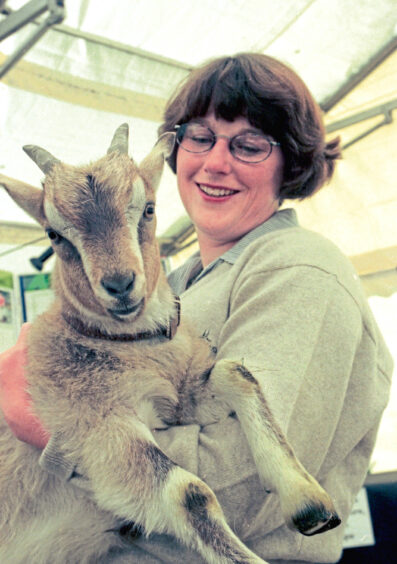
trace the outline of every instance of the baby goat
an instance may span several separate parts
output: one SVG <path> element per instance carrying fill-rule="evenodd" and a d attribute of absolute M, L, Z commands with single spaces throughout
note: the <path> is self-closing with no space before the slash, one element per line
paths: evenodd
<path fill-rule="evenodd" d="M 0 181 L 13 199 L 43 226 L 58 257 L 52 277 L 56 298 L 51 308 L 34 322 L 29 333 L 27 379 L 35 411 L 50 435 L 57 437 L 65 460 L 72 460 L 89 485 L 90 494 L 42 470 L 38 464 L 40 454 L 34 447 L 17 441 L 1 419 L 0 454 L 0 563 L 7 564 L 91 563 L 101 561 L 109 550 L 126 542 L 118 532 L 123 523 L 135 522 L 146 533 L 168 533 L 201 554 L 206 563 L 263 563 L 238 539 L 227 524 L 213 491 L 200 479 L 175 464 L 157 446 L 150 430 L 166 424 L 200 422 L 202 405 L 209 405 L 219 419 L 235 412 L 246 435 L 263 485 L 278 493 L 286 522 L 304 534 L 314 534 L 340 524 L 329 496 L 301 466 L 273 420 L 255 378 L 246 368 L 230 360 L 215 364 L 207 343 L 183 320 L 177 329 L 178 307 L 161 267 L 155 233 L 155 189 L 159 183 L 165 156 L 173 149 L 173 134 L 165 134 L 139 167 L 128 157 L 128 126 L 119 126 L 106 156 L 89 166 L 68 166 L 37 146 L 23 148 L 46 175 L 43 191 L 1 175 Z"/>

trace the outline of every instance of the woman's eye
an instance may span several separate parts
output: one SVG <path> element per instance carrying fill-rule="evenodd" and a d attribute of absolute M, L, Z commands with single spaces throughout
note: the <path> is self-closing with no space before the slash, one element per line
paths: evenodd
<path fill-rule="evenodd" d="M 47 235 L 51 241 L 55 244 L 59 244 L 63 239 L 63 238 L 59 233 L 52 229 L 47 229 L 46 231 Z"/>
<path fill-rule="evenodd" d="M 202 135 L 203 136 L 197 135 L 193 136 L 191 136 L 190 139 L 194 142 L 200 144 L 210 144 L 212 143 L 212 139 L 211 137 Z"/>
<path fill-rule="evenodd" d="M 261 148 L 253 146 L 246 145 L 242 145 L 240 148 L 247 153 L 251 153 L 255 154 L 261 151 Z"/>
<path fill-rule="evenodd" d="M 251 153 L 255 154 L 263 150 L 262 147 L 252 143 L 246 141 L 240 140 L 236 141 L 235 140 L 234 146 L 235 150 L 242 152 Z"/>
<path fill-rule="evenodd" d="M 154 217 L 155 213 L 155 204 L 152 202 L 148 202 L 145 207 L 145 209 L 143 215 L 145 219 L 150 220 Z"/>

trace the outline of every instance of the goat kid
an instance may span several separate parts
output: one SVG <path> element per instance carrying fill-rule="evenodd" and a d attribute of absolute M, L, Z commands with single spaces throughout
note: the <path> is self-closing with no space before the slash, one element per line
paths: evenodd
<path fill-rule="evenodd" d="M 207 563 L 264 563 L 236 537 L 226 522 L 215 495 L 205 483 L 170 460 L 155 443 L 151 430 L 171 424 L 203 421 L 208 415 L 201 406 L 207 405 L 213 419 L 225 417 L 235 411 L 247 438 L 264 487 L 278 493 L 285 522 L 304 534 L 314 534 L 338 526 L 339 520 L 329 496 L 303 468 L 272 418 L 256 379 L 246 368 L 230 360 L 215 364 L 206 342 L 183 319 L 174 335 L 177 305 L 161 267 L 155 233 L 155 191 L 161 176 L 165 157 L 173 150 L 174 134 L 165 134 L 139 167 L 128 156 L 128 126 L 124 123 L 115 133 L 107 155 L 93 164 L 76 168 L 62 163 L 40 147 L 28 146 L 24 149 L 46 175 L 42 190 L 0 175 L 0 182 L 14 200 L 43 226 L 58 257 L 52 277 L 56 298 L 49 310 L 34 321 L 29 334 L 26 376 L 35 411 L 52 436 L 56 436 L 66 462 L 72 460 L 89 485 L 91 494 L 39 468 L 39 451 L 15 439 L 2 419 L 0 441 L 0 563 L 5 564 L 94 563 L 125 542 L 119 533 L 123 523 L 135 522 L 148 534 L 152 532 L 172 534 L 181 542 L 199 552 Z"/>

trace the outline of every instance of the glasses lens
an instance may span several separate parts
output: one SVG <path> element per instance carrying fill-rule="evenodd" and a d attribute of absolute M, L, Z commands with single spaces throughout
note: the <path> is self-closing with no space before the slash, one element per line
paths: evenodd
<path fill-rule="evenodd" d="M 244 133 L 233 138 L 231 144 L 231 150 L 234 156 L 239 159 L 246 162 L 259 162 L 264 160 L 271 154 L 272 146 L 267 138 L 260 134 L 250 133 Z"/>
<path fill-rule="evenodd" d="M 187 124 L 180 127 L 177 136 L 177 141 L 182 148 L 190 152 L 197 153 L 204 152 L 210 150 L 214 143 L 214 134 L 206 127 L 199 124 Z"/>

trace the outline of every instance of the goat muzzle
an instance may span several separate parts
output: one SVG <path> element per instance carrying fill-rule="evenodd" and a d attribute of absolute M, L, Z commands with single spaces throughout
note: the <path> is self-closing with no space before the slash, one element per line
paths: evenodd
<path fill-rule="evenodd" d="M 135 273 L 131 271 L 125 274 L 118 274 L 111 276 L 104 276 L 101 280 L 101 285 L 112 298 L 125 299 L 131 293 L 134 288 L 135 282 Z"/>

